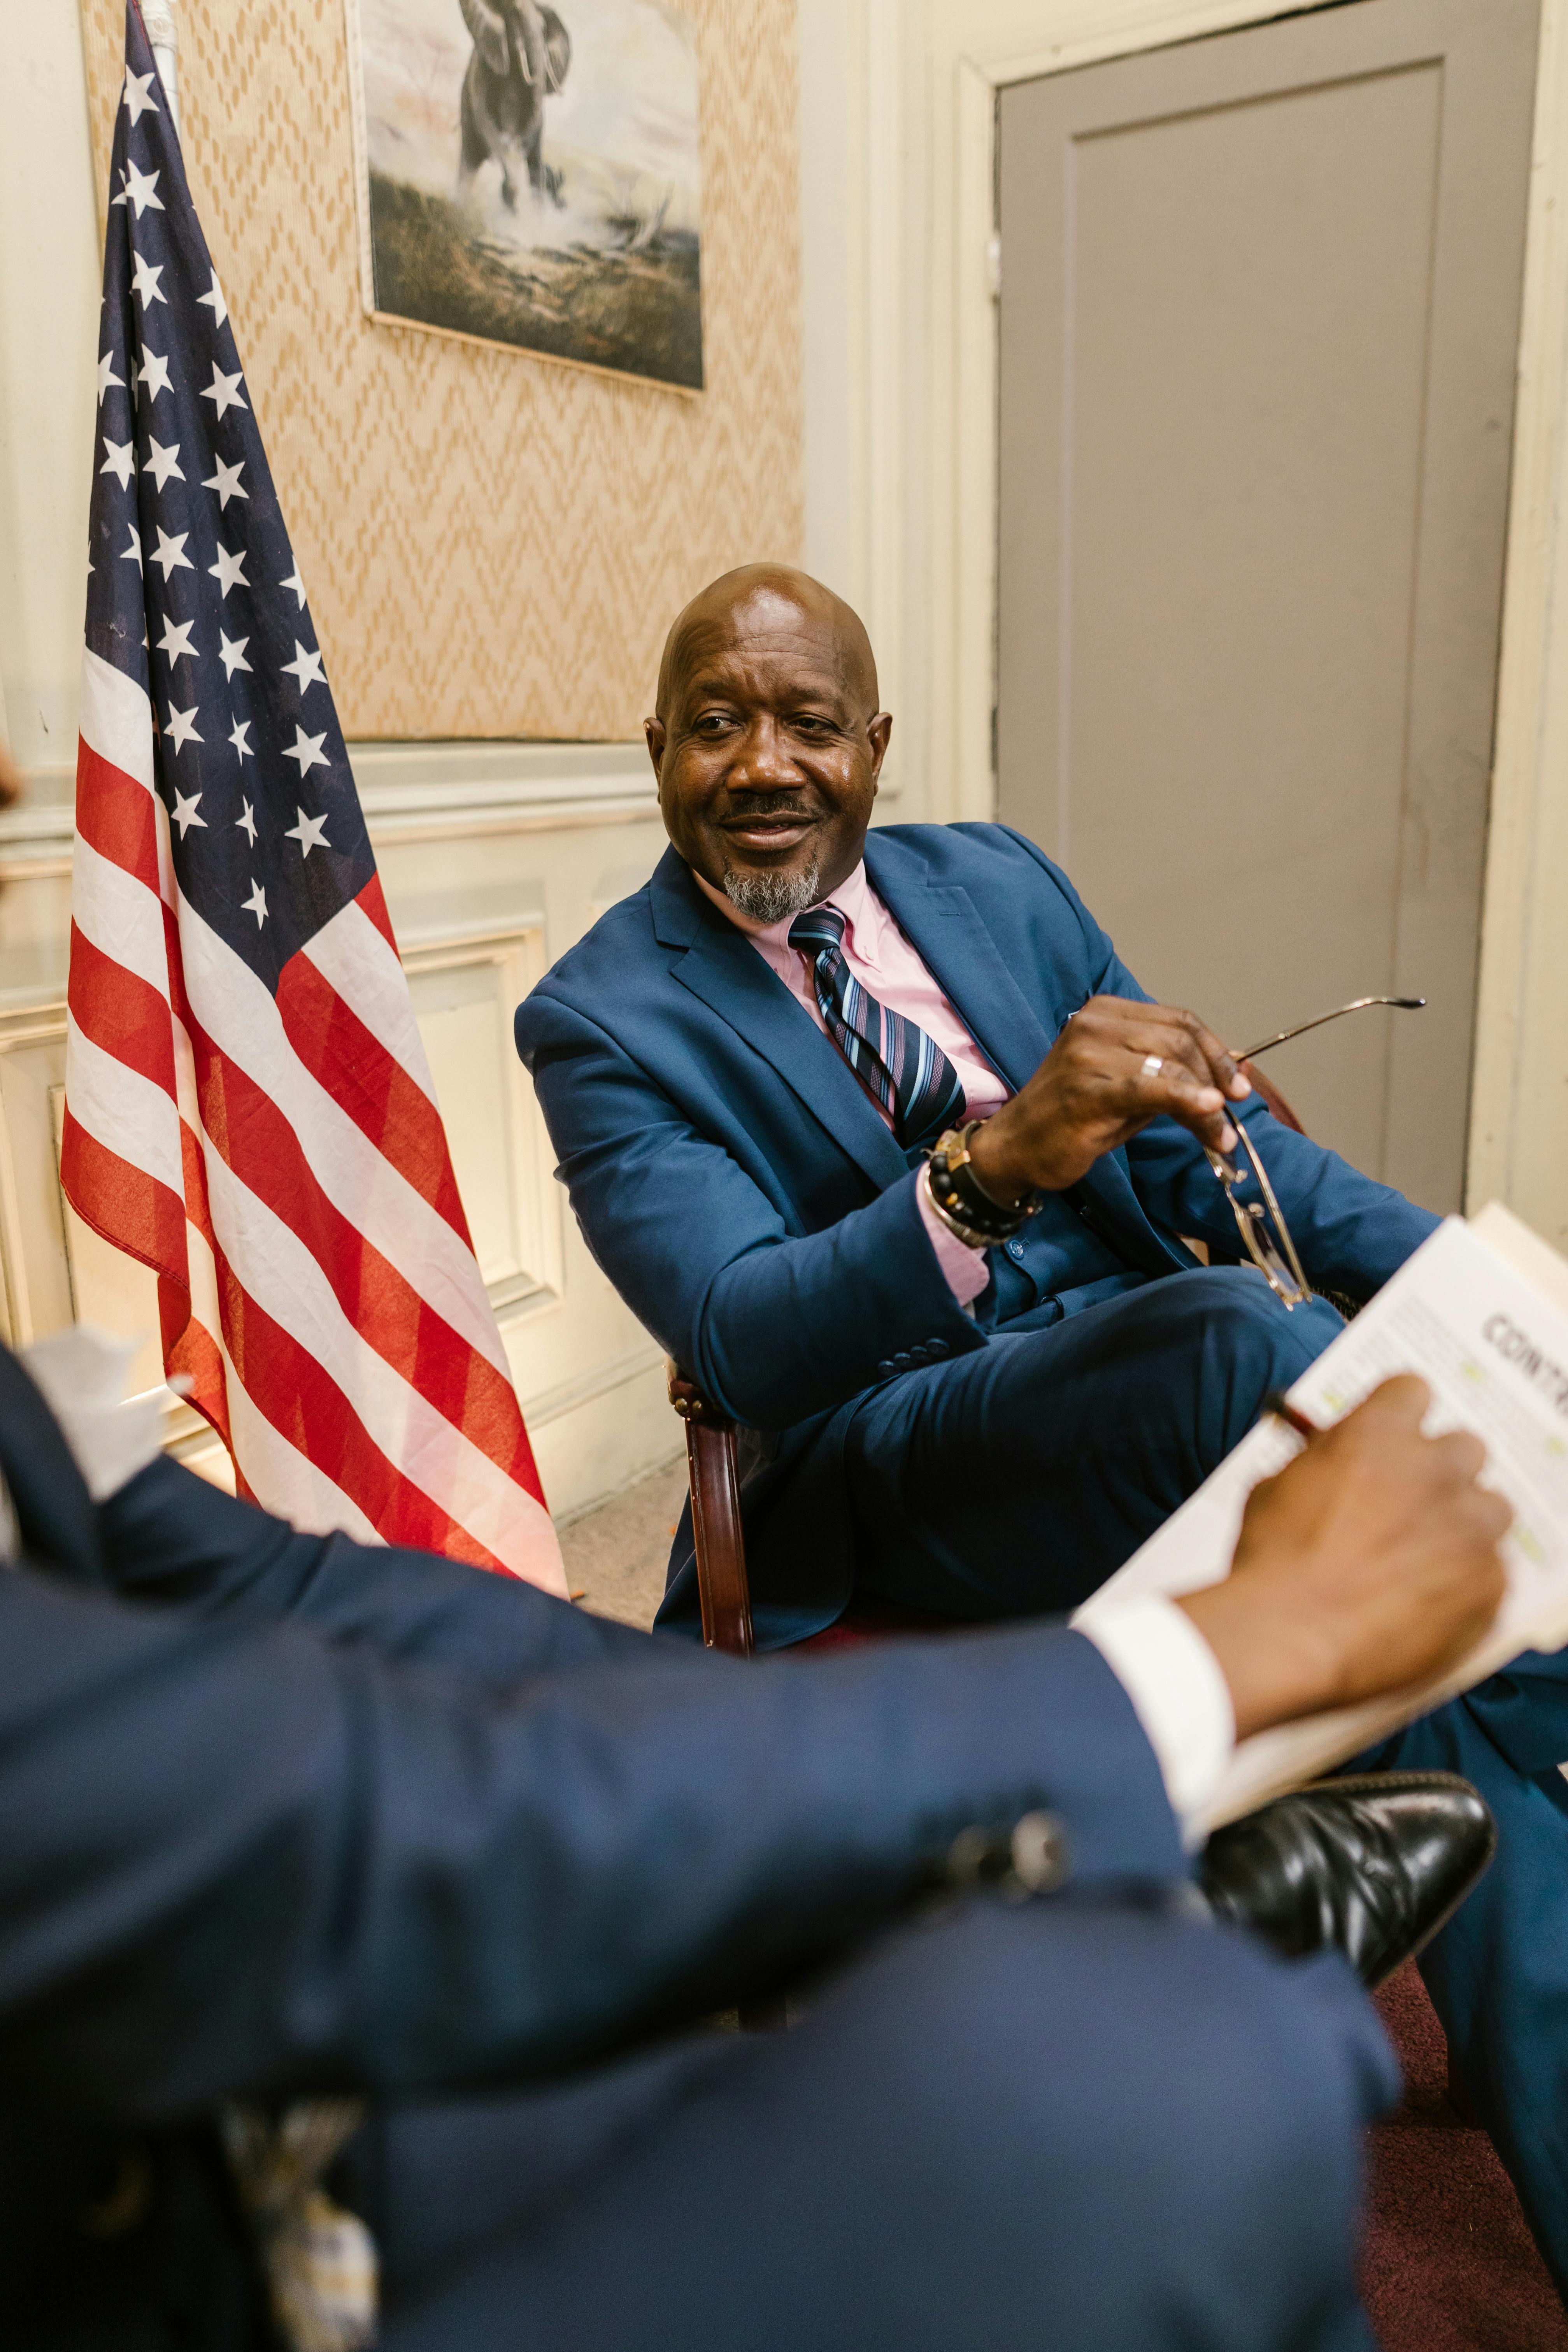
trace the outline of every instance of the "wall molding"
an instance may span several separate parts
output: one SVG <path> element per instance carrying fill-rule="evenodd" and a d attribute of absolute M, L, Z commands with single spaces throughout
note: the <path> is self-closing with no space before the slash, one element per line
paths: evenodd
<path fill-rule="evenodd" d="M 663 1351 L 656 1343 L 650 1342 L 626 1351 L 576 1377 L 556 1384 L 521 1401 L 525 1423 L 531 1431 L 548 1425 L 649 1371 L 662 1369 L 665 1360 Z"/>
<path fill-rule="evenodd" d="M 562 831 L 658 818 L 657 787 L 643 743 L 433 742 L 349 742 L 351 766 L 373 844 L 456 840 L 530 832 Z M 0 814 L 0 880 L 41 880 L 68 875 L 74 828 L 74 765 L 35 766 L 25 773 L 26 797 L 16 808 Z"/>

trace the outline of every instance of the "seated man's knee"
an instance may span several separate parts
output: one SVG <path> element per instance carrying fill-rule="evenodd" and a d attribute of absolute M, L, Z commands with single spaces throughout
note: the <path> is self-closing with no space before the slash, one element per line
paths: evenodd
<path fill-rule="evenodd" d="M 1218 1385 L 1234 1402 L 1248 1426 L 1268 1391 L 1292 1383 L 1343 1328 L 1342 1318 L 1329 1302 L 1315 1296 L 1297 1307 L 1288 1309 L 1260 1275 L 1246 1268 L 1208 1268 L 1182 1276 L 1176 1285 L 1185 1314 L 1191 1318 L 1201 1376 L 1211 1395 Z"/>

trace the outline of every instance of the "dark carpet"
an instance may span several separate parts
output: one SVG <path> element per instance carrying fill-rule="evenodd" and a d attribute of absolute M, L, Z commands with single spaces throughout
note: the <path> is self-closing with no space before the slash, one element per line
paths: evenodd
<path fill-rule="evenodd" d="M 1523 2218 L 1516 2195 L 1485 2131 L 1463 2123 L 1448 2097 L 1446 2039 L 1413 1963 L 1398 1972 L 1375 1998 L 1405 2070 L 1407 2089 L 1399 2109 L 1370 2134 L 1367 2240 L 1363 2280 L 1367 2305 L 1382 2352 L 1568 2352 L 1568 2321 Z"/>

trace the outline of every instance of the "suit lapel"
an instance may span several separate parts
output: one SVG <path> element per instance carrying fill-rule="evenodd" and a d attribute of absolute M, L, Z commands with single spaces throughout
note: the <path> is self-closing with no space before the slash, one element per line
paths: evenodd
<path fill-rule="evenodd" d="M 959 885 L 932 883 L 922 862 L 905 845 L 872 830 L 866 841 L 867 868 L 875 887 L 994 1066 L 1016 1092 L 1045 1059 L 1071 1006 L 1062 1007 L 1050 1027 L 1020 989 L 968 892 Z M 1130 1264 L 1161 1276 L 1189 1264 L 1163 1240 L 1142 1209 L 1120 1153 L 1103 1157 L 1067 1196 L 1088 1213 L 1088 1219 Z"/>
<path fill-rule="evenodd" d="M 675 978 L 728 1024 L 776 1073 L 880 1192 L 908 1172 L 906 1157 L 838 1051 L 738 929 L 705 903 L 673 850 L 657 870 L 652 891 L 656 933 L 667 946 L 685 948 L 671 968 Z"/>
<path fill-rule="evenodd" d="M 1018 986 L 967 891 L 960 886 L 931 882 L 921 861 L 902 845 L 872 832 L 867 836 L 865 863 L 872 884 L 994 1066 L 1015 1092 L 1023 1086 L 1049 1051 L 1055 1036 Z"/>

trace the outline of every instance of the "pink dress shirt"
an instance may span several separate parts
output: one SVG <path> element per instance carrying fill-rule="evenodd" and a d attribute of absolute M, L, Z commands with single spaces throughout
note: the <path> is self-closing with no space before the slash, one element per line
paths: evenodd
<path fill-rule="evenodd" d="M 989 1118 L 1008 1097 L 1008 1087 L 986 1060 L 965 1024 L 868 881 L 863 861 L 826 901 L 847 918 L 843 947 L 849 971 L 879 1002 L 915 1023 L 944 1051 L 964 1089 L 968 1118 Z M 794 916 L 766 927 L 745 916 L 719 890 L 694 873 L 700 890 L 740 929 L 825 1034 L 826 1031 L 816 997 L 809 959 L 787 942 Z M 987 1286 L 986 1255 L 962 1244 L 938 1218 L 922 1182 L 917 1191 L 917 1203 L 935 1254 L 956 1302 L 968 1307 Z M 892 1121 L 880 1104 L 873 1104 L 888 1125 Z"/>

